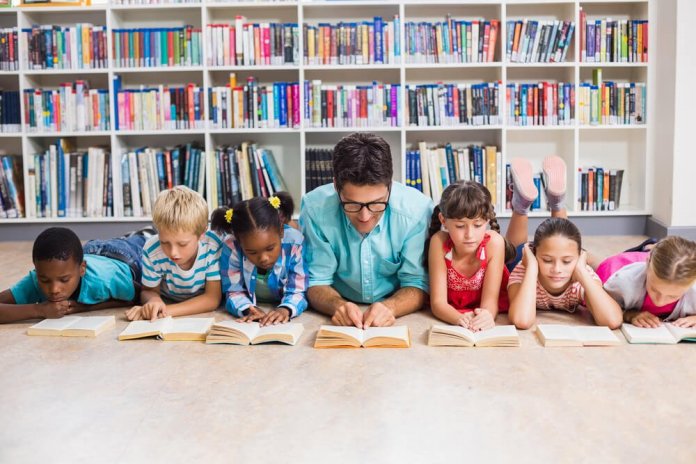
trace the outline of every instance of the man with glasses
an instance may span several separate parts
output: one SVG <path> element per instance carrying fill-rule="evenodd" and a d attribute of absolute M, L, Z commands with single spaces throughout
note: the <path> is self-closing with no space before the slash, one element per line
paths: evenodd
<path fill-rule="evenodd" d="M 428 287 L 428 277 L 422 261 L 428 224 L 432 211 L 432 202 L 417 190 L 392 181 L 393 170 L 390 148 L 385 140 L 373 134 L 355 133 L 342 138 L 334 149 L 333 158 L 334 183 L 317 188 L 303 197 L 300 216 L 300 224 L 305 237 L 304 255 L 309 273 L 308 299 L 311 307 L 332 317 L 332 322 L 337 325 L 351 325 L 361 328 L 392 325 L 397 317 L 413 312 L 422 307 Z M 364 315 L 356 303 L 369 305 Z"/>

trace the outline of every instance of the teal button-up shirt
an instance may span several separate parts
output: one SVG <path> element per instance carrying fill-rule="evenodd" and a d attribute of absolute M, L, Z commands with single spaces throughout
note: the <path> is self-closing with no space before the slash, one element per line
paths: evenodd
<path fill-rule="evenodd" d="M 332 184 L 324 185 L 303 196 L 299 223 L 305 236 L 304 259 L 309 273 L 309 286 L 331 285 L 345 298 L 351 301 L 368 304 L 382 300 L 403 287 L 413 287 L 428 291 L 428 276 L 422 262 L 426 235 L 433 207 L 431 200 L 415 189 L 393 181 L 388 206 L 377 225 L 370 233 L 363 235 L 355 229 L 342 209 L 338 194 Z"/>

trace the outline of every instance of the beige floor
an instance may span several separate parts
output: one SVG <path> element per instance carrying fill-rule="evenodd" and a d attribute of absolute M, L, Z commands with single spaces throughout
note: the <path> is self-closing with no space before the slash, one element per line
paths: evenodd
<path fill-rule="evenodd" d="M 149 340 L 118 342 L 115 335 L 126 326 L 120 311 L 102 311 L 119 315 L 117 329 L 96 339 L 65 339 L 25 336 L 26 323 L 0 326 L 0 463 L 49 462 L 89 462 L 108 463 L 209 461 L 214 462 L 472 462 L 696 462 L 696 406 L 692 398 L 696 377 L 696 346 L 623 346 L 607 348 L 543 349 L 530 331 L 522 333 L 522 347 L 503 349 L 437 349 L 424 346 L 425 332 L 434 319 L 424 311 L 398 321 L 411 327 L 415 346 L 406 350 L 316 350 L 311 347 L 317 327 L 327 319 L 310 312 L 300 318 L 307 330 L 299 346 L 234 347 Z M 30 244 L 0 244 L 0 252 L 4 268 L 0 283 L 3 289 L 30 268 Z M 638 237 L 589 237 L 587 247 L 604 255 L 636 242 Z M 572 322 L 565 315 L 546 315 L 544 321 Z M 228 318 L 218 311 L 217 319 Z"/>

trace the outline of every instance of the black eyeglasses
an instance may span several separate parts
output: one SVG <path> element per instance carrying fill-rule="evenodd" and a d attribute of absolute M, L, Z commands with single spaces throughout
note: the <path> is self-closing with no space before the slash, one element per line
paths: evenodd
<path fill-rule="evenodd" d="M 340 202 L 344 211 L 347 213 L 359 213 L 363 208 L 367 208 L 369 212 L 375 213 L 379 213 L 385 211 L 388 205 L 389 201 L 390 193 L 390 188 L 388 191 L 388 196 L 386 201 L 374 201 L 365 203 L 357 202 L 348 202 L 341 200 Z"/>

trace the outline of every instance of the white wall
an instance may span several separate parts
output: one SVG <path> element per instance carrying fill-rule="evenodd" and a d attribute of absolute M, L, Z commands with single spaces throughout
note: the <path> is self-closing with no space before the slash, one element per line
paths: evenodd
<path fill-rule="evenodd" d="M 696 3 L 692 0 L 678 0 L 677 11 L 676 46 L 677 59 L 676 63 L 674 137 L 674 149 L 673 170 L 674 174 L 672 192 L 673 197 L 671 226 L 696 226 L 696 80 L 696 43 L 694 43 L 694 26 L 696 22 Z"/>
<path fill-rule="evenodd" d="M 653 188 L 653 216 L 666 227 L 696 227 L 696 90 L 694 83 L 696 76 L 696 44 L 693 39 L 693 30 L 696 23 L 696 3 L 692 0 L 652 0 L 651 5 L 651 18 L 655 18 L 655 29 L 660 32 L 650 37 L 650 59 L 655 61 L 652 71 L 657 95 L 652 99 L 653 107 L 652 138 L 654 183 Z"/>

